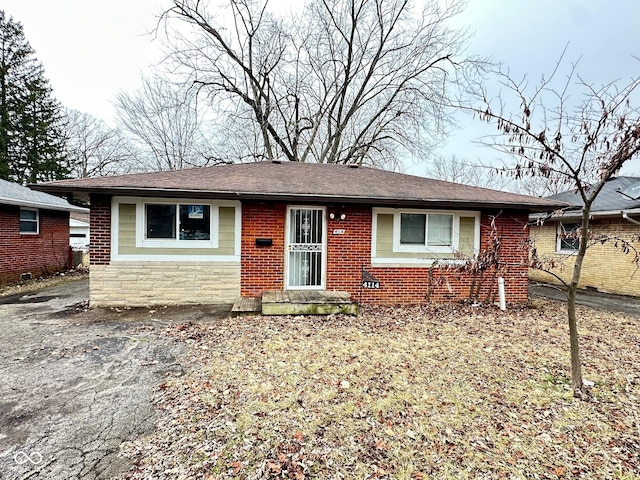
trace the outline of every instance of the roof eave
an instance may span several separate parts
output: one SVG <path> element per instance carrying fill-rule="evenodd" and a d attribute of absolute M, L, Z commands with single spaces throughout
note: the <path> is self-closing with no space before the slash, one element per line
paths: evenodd
<path fill-rule="evenodd" d="M 215 191 L 135 187 L 86 187 L 55 185 L 33 185 L 34 189 L 56 194 L 73 194 L 73 196 L 95 194 L 126 196 L 156 196 L 170 198 L 213 198 L 229 200 L 246 200 L 280 202 L 314 202 L 352 204 L 360 204 L 365 203 L 380 206 L 417 206 L 450 207 L 454 204 L 457 208 L 526 210 L 532 212 L 548 211 L 568 206 L 564 202 L 545 204 L 502 202 L 487 200 L 460 200 L 413 198 L 400 198 L 326 195 L 267 192 Z"/>
<path fill-rule="evenodd" d="M 65 206 L 63 205 L 49 204 L 41 202 L 34 202 L 23 200 L 18 200 L 6 198 L 0 198 L 0 204 L 12 205 L 22 207 L 43 209 L 46 210 L 76 212 L 89 213 L 89 209 L 72 205 Z"/>

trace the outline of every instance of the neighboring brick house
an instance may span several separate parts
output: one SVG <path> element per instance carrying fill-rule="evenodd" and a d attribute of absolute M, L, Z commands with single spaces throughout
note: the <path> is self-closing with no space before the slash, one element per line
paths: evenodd
<path fill-rule="evenodd" d="M 87 212 L 87 209 L 74 206 L 62 198 L 33 190 L 11 182 L 0 180 L 0 284 L 5 284 L 29 277 L 58 272 L 69 267 L 69 212 Z"/>
<path fill-rule="evenodd" d="M 265 290 L 308 290 L 345 291 L 358 303 L 388 304 L 467 299 L 474 288 L 486 296 L 496 289 L 495 277 L 480 285 L 478 276 L 455 269 L 486 249 L 496 231 L 500 236 L 501 274 L 505 279 L 507 302 L 520 303 L 527 301 L 527 221 L 529 212 L 557 209 L 558 202 L 364 167 L 274 161 L 209 167 L 187 170 L 49 182 L 35 187 L 47 192 L 91 199 L 91 301 L 93 305 L 139 305 L 193 303 L 231 303 L 239 296 L 258 296 Z"/>
<path fill-rule="evenodd" d="M 593 204 L 591 212 L 590 229 L 594 241 L 588 248 L 582 267 L 579 287 L 617 294 L 640 296 L 640 267 L 633 262 L 634 252 L 625 253 L 620 250 L 623 243 L 614 241 L 602 243 L 596 240 L 603 236 L 628 240 L 640 234 L 640 177 L 614 177 L 606 183 Z M 557 266 L 551 271 L 565 281 L 569 281 L 573 273 L 574 259 L 580 242 L 575 238 L 575 232 L 581 222 L 581 209 L 575 208 L 564 211 L 544 221 L 541 226 L 532 226 L 530 235 L 539 257 L 546 259 L 553 259 Z M 583 202 L 577 193 L 572 190 L 548 197 L 548 199 L 565 202 L 577 206 L 582 206 Z M 559 280 L 551 274 L 538 270 L 530 270 L 530 280 L 559 285 Z M 540 216 L 533 214 L 530 219 L 534 224 Z M 636 240 L 631 244 L 640 251 L 640 243 Z"/>

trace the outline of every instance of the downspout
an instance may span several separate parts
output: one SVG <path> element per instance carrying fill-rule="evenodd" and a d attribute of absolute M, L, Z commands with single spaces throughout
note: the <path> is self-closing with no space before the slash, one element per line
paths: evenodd
<path fill-rule="evenodd" d="M 637 225 L 640 225 L 640 221 L 638 221 L 632 218 L 630 218 L 626 212 L 622 211 L 622 218 L 628 221 Z"/>

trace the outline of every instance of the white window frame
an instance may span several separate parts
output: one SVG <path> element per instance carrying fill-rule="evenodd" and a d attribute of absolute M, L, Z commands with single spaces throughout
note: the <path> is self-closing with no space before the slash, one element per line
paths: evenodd
<path fill-rule="evenodd" d="M 20 207 L 19 212 L 19 230 L 21 235 L 37 235 L 40 233 L 39 226 L 40 228 L 39 210 L 34 208 Z M 21 224 L 23 222 L 31 222 L 35 223 L 36 227 L 36 232 L 26 231 L 22 231 Z M 23 220 L 21 213 L 23 211 L 31 211 L 36 213 L 36 217 L 35 220 Z"/>
<path fill-rule="evenodd" d="M 396 252 L 419 253 L 451 253 L 459 248 L 459 216 L 457 219 L 454 212 L 410 210 L 403 210 L 394 214 L 393 251 Z M 429 221 L 429 214 L 435 214 L 451 216 L 453 219 L 452 224 L 452 244 L 449 246 L 433 245 L 428 245 Z M 417 244 L 401 244 L 401 218 L 403 214 L 417 214 L 425 216 L 425 244 L 421 245 Z"/>
<path fill-rule="evenodd" d="M 393 251 L 403 253 L 423 253 L 436 254 L 441 253 L 452 254 L 459 250 L 460 217 L 476 217 L 477 221 L 479 225 L 479 212 L 434 210 L 406 209 L 393 210 Z M 453 217 L 452 243 L 450 246 L 428 245 L 428 214 L 449 215 Z M 415 245 L 401 244 L 400 240 L 401 232 L 401 218 L 402 214 L 420 214 L 426 216 L 425 227 L 425 245 Z M 474 252 L 479 248 L 479 237 L 478 241 L 474 241 Z M 479 230 L 477 224 L 475 230 Z"/>
<path fill-rule="evenodd" d="M 206 248 L 204 249 L 218 248 L 218 228 L 219 220 L 218 204 L 209 200 L 187 199 L 168 199 L 146 198 L 136 202 L 136 246 L 144 248 Z M 182 205 L 206 205 L 210 207 L 210 240 L 183 240 L 179 239 L 179 207 Z M 146 238 L 146 204 L 176 205 L 176 239 L 150 239 Z"/>
<path fill-rule="evenodd" d="M 453 210 L 414 209 L 372 208 L 373 219 L 372 230 L 372 264 L 392 266 L 399 265 L 417 264 L 416 266 L 430 265 L 437 260 L 443 260 L 438 258 L 438 254 L 454 254 L 460 250 L 460 217 L 471 217 L 475 218 L 474 233 L 473 255 L 477 255 L 480 249 L 481 231 L 480 225 L 481 211 Z M 400 229 L 401 217 L 402 213 L 419 214 L 438 214 L 453 215 L 452 246 L 403 245 L 400 242 Z M 377 257 L 377 220 L 379 214 L 393 215 L 393 245 L 392 252 L 397 253 L 422 253 L 426 255 L 432 255 L 437 258 L 417 258 L 413 257 L 401 258 L 387 258 Z M 455 264 L 465 261 L 447 258 L 446 262 Z M 425 245 L 428 238 L 428 231 L 425 231 Z M 428 219 L 424 227 L 428 230 Z"/>
<path fill-rule="evenodd" d="M 560 254 L 569 255 L 577 255 L 579 247 L 575 249 L 562 248 L 562 239 L 563 231 L 567 231 L 563 227 L 563 225 L 576 225 L 580 228 L 580 221 L 574 222 L 558 222 L 556 229 L 556 253 Z M 582 239 L 577 239 L 580 241 Z"/>

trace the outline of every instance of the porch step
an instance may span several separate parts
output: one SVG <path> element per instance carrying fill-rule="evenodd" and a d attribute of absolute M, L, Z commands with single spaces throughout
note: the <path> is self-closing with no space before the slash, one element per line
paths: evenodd
<path fill-rule="evenodd" d="M 239 297 L 234 304 L 231 311 L 231 316 L 234 317 L 245 315 L 257 315 L 261 314 L 262 310 L 262 303 L 261 298 L 257 297 Z"/>
<path fill-rule="evenodd" d="M 333 291 L 264 291 L 262 297 L 239 297 L 231 309 L 231 316 L 235 317 L 243 315 L 312 315 L 346 314 L 357 315 L 359 311 L 358 303 L 351 303 L 349 292 Z"/>
<path fill-rule="evenodd" d="M 262 315 L 296 315 L 317 314 L 321 315 L 338 314 L 348 314 L 357 315 L 359 309 L 357 303 L 351 303 L 349 292 L 333 291 L 279 291 L 272 290 L 268 291 L 264 291 L 262 297 Z"/>

